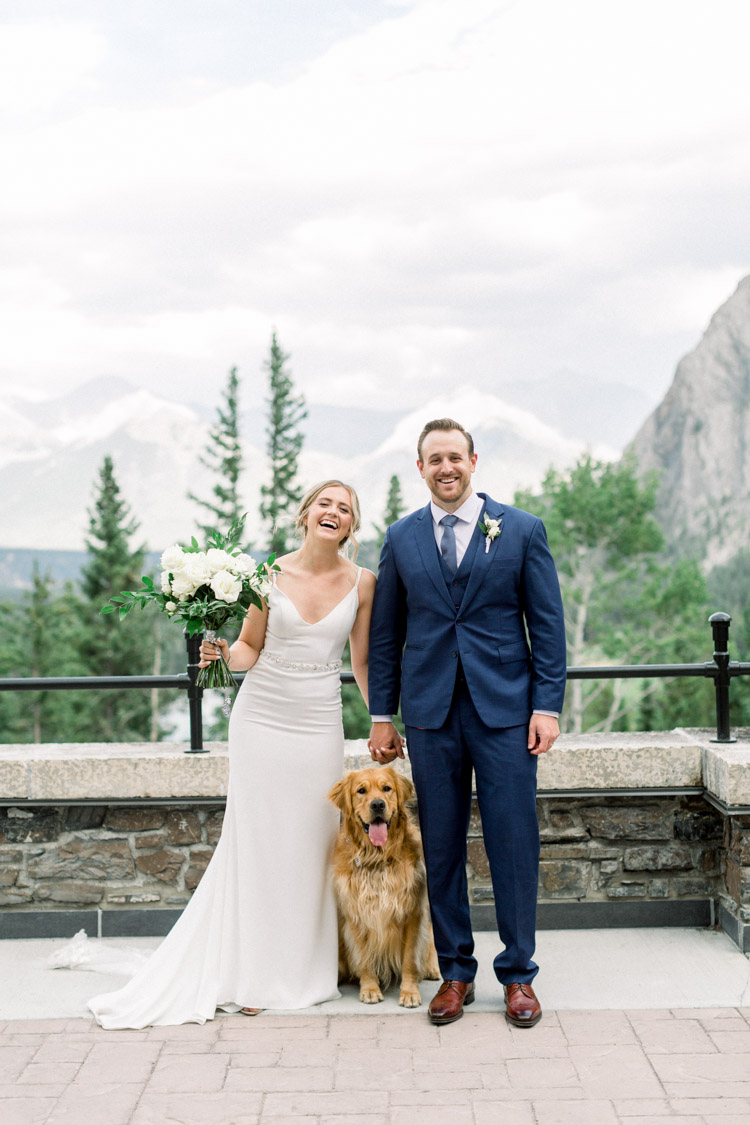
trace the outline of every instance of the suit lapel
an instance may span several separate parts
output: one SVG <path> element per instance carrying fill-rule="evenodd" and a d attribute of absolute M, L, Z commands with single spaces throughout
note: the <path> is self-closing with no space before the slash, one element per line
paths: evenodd
<path fill-rule="evenodd" d="M 466 609 L 478 591 L 490 567 L 503 548 L 502 524 L 501 533 L 491 544 L 488 552 L 485 551 L 485 539 L 480 530 L 475 528 L 475 534 L 480 536 L 462 604 L 462 610 Z M 484 502 L 478 521 L 484 522 L 485 512 L 491 519 L 497 519 L 501 517 L 504 511 L 504 507 L 482 493 L 478 493 Z"/>
<path fill-rule="evenodd" d="M 453 606 L 440 565 L 437 552 L 430 503 L 420 511 L 417 517 L 416 536 L 416 544 L 425 569 L 438 592 L 453 611 Z"/>

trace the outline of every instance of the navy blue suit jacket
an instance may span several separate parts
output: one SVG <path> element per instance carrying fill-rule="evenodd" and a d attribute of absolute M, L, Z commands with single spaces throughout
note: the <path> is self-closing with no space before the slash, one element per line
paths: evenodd
<path fill-rule="evenodd" d="M 371 714 L 396 714 L 400 702 L 405 725 L 437 730 L 446 719 L 453 694 L 459 657 L 471 698 L 483 722 L 492 728 L 527 724 L 532 710 L 562 711 L 565 686 L 566 654 L 563 609 L 555 567 L 541 519 L 519 509 L 502 505 L 481 493 L 488 517 L 502 520 L 501 532 L 485 553 L 485 541 L 477 527 L 474 534 L 480 538 L 460 608 L 456 608 L 442 569 L 434 534 L 430 504 L 389 526 L 382 549 L 371 623 L 369 661 L 369 707 Z"/>

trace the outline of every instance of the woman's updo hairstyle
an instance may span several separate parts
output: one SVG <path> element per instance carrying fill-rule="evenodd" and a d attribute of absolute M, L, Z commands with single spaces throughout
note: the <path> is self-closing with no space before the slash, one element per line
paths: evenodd
<path fill-rule="evenodd" d="M 303 540 L 307 534 L 307 519 L 310 509 L 321 492 L 330 487 L 341 487 L 350 494 L 352 518 L 349 534 L 339 544 L 339 551 L 355 560 L 358 552 L 358 544 L 355 537 L 361 526 L 361 515 L 359 502 L 357 494 L 351 486 L 337 479 L 329 479 L 312 487 L 303 497 L 298 508 L 295 520 L 295 530 Z"/>

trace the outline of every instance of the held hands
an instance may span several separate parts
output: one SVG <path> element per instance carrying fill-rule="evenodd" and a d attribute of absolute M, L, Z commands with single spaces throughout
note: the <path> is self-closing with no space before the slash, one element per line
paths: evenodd
<path fill-rule="evenodd" d="M 209 666 L 209 664 L 219 659 L 221 652 L 228 667 L 230 658 L 228 642 L 222 638 L 217 638 L 217 643 L 202 642 L 199 649 L 200 655 L 199 667 L 204 668 Z"/>
<path fill-rule="evenodd" d="M 388 764 L 394 761 L 396 757 L 404 759 L 404 740 L 391 722 L 377 722 L 372 724 L 368 746 L 370 750 L 372 760 L 380 764 Z"/>
<path fill-rule="evenodd" d="M 554 717 L 542 714 L 532 714 L 529 726 L 528 748 L 531 754 L 536 756 L 546 752 L 551 748 L 560 733 L 558 720 Z"/>

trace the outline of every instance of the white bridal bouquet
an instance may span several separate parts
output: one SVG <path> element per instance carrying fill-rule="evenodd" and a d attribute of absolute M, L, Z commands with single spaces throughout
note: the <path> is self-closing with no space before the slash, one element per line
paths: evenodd
<path fill-rule="evenodd" d="M 240 549 L 238 544 L 243 533 L 245 515 L 232 524 L 226 535 L 213 530 L 203 550 L 193 536 L 189 547 L 174 544 L 162 553 L 160 590 L 149 576 L 142 576 L 143 590 L 124 591 L 114 597 L 99 611 L 103 614 L 117 612 L 122 620 L 137 603 L 143 609 L 147 603 L 154 603 L 172 618 L 183 622 L 189 636 L 203 630 L 205 640 L 214 643 L 217 634 L 230 621 L 240 626 L 250 606 L 262 607 L 271 589 L 271 573 L 280 570 L 273 554 L 260 563 Z M 201 687 L 225 689 L 238 686 L 222 657 L 199 671 L 197 682 Z"/>

